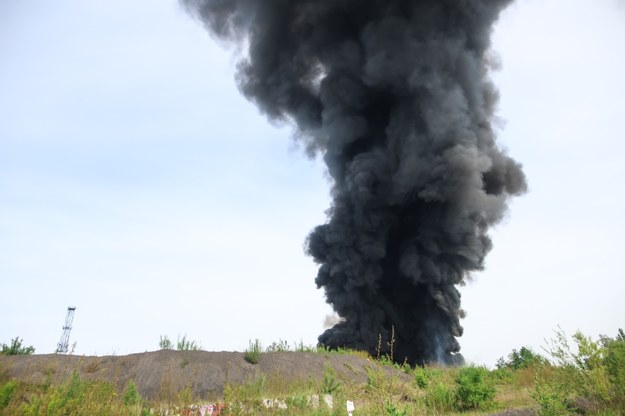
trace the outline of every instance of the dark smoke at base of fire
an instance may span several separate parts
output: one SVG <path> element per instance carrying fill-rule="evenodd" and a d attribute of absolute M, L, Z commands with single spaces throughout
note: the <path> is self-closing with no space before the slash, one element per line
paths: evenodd
<path fill-rule="evenodd" d="M 522 167 L 497 146 L 493 122 L 498 93 L 488 76 L 491 68 L 490 36 L 494 22 L 510 0 L 182 0 L 214 36 L 237 46 L 242 53 L 235 76 L 243 94 L 257 105 L 270 120 L 294 123 L 297 137 L 309 154 L 322 154 L 332 181 L 332 201 L 327 223 L 314 228 L 307 241 L 307 251 L 320 266 L 316 283 L 342 320 L 319 336 L 320 343 L 331 348 L 344 347 L 391 355 L 397 362 L 456 364 L 463 362 L 457 338 L 462 335 L 460 294 L 458 288 L 471 272 L 483 270 L 484 259 L 492 246 L 487 230 L 505 215 L 508 199 L 527 190 Z M 396 337 L 391 343 L 391 327 Z"/>

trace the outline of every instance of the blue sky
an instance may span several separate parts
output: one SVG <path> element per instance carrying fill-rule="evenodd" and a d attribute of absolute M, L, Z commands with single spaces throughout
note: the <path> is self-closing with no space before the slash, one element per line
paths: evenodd
<path fill-rule="evenodd" d="M 132 1 L 27 0 L 0 4 L 0 305 L 0 343 L 19 335 L 39 353 L 54 352 L 68 305 L 77 306 L 71 340 L 78 354 L 124 354 L 157 349 L 159 335 L 186 335 L 210 350 L 244 350 L 249 340 L 315 343 L 331 310 L 314 284 L 315 266 L 302 249 L 308 231 L 325 220 L 329 187 L 321 161 L 309 161 L 291 140 L 291 128 L 270 125 L 238 92 L 233 77 L 235 60 L 172 0 Z M 613 334 L 624 325 L 625 259 L 621 252 L 625 242 L 624 130 L 625 110 L 625 7 L 618 0 L 518 0 L 503 14 L 492 38 L 503 67 L 493 76 L 502 94 L 499 108 L 501 144 L 526 168 L 530 191 L 513 202 L 508 216 L 492 233 L 495 247 L 487 259 L 487 268 L 462 289 L 465 335 L 460 339 L 466 359 L 490 365 L 513 349 L 527 344 L 539 350 L 558 324 L 569 333 L 579 329 L 591 335 Z"/>

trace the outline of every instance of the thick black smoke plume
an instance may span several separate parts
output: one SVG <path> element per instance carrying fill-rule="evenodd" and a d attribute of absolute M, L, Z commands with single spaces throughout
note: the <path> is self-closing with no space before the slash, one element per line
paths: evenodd
<path fill-rule="evenodd" d="M 239 44 L 242 55 L 236 75 L 241 91 L 272 120 L 293 122 L 308 151 L 322 153 L 333 182 L 333 200 L 328 222 L 311 231 L 307 250 L 320 265 L 316 282 L 342 320 L 319 337 L 321 345 L 367 350 L 374 354 L 391 354 L 396 361 L 454 363 L 463 362 L 457 337 L 462 335 L 459 286 L 470 272 L 482 269 L 485 256 L 492 247 L 487 228 L 503 218 L 508 197 L 527 189 L 522 168 L 496 145 L 492 122 L 498 94 L 488 77 L 490 33 L 499 13 L 512 0 L 182 0 L 216 37 Z"/>

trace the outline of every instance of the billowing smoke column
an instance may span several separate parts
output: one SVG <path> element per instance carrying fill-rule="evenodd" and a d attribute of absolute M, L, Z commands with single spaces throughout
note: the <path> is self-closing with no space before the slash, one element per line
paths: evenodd
<path fill-rule="evenodd" d="M 325 289 L 327 300 L 342 319 L 318 338 L 320 343 L 329 347 L 348 347 L 391 356 L 398 362 L 455 364 L 463 362 L 457 337 L 462 336 L 460 294 L 457 288 L 470 272 L 482 269 L 485 256 L 492 247 L 487 228 L 502 219 L 508 198 L 527 189 L 522 168 L 496 145 L 492 121 L 498 93 L 488 78 L 490 33 L 499 13 L 512 0 L 182 0 L 201 20 L 214 36 L 238 44 L 243 52 L 236 77 L 242 92 L 272 120 L 293 122 L 308 152 L 322 154 L 334 184 L 328 222 L 312 230 L 306 249 L 320 265 L 316 285 Z"/>

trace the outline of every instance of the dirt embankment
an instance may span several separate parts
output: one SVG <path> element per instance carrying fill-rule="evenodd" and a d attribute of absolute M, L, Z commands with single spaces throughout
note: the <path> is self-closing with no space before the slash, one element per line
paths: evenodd
<path fill-rule="evenodd" d="M 122 388 L 132 379 L 136 382 L 139 391 L 144 398 L 150 399 L 159 397 L 168 392 L 177 392 L 189 386 L 197 397 L 220 397 L 226 383 L 241 384 L 264 376 L 269 380 L 280 380 L 287 383 L 305 383 L 311 380 L 318 382 L 323 379 L 325 365 L 331 366 L 336 372 L 338 378 L 355 383 L 366 383 L 368 370 L 382 370 L 389 376 L 393 375 L 409 382 L 413 378 L 402 372 L 357 355 L 342 355 L 322 353 L 290 352 L 262 353 L 258 363 L 253 365 L 245 361 L 243 353 L 234 352 L 180 351 L 163 350 L 122 356 L 105 356 L 101 357 L 60 355 L 0 356 L 0 371 L 2 376 L 35 383 L 45 383 L 48 379 L 53 383 L 62 383 L 77 371 L 82 379 L 112 381 Z"/>

